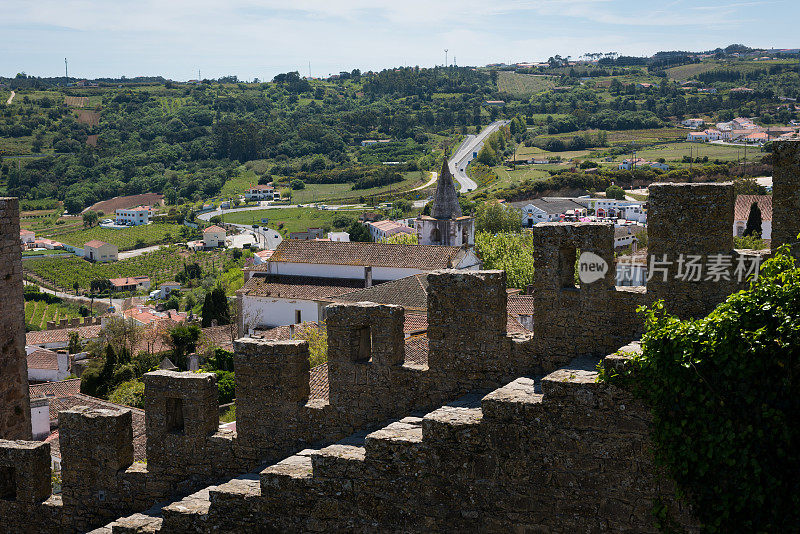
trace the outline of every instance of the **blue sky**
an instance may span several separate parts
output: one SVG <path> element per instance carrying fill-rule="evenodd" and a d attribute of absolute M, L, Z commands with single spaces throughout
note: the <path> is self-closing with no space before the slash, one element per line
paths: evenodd
<path fill-rule="evenodd" d="M 546 0 L 534 2 L 507 0 L 294 0 L 290 2 L 270 0 L 0 0 L 0 75 L 12 76 L 21 71 L 42 76 L 63 76 L 65 56 L 69 59 L 71 77 L 160 75 L 177 80 L 195 79 L 199 67 L 204 78 L 235 74 L 241 79 L 269 79 L 277 73 L 296 69 L 307 75 L 310 60 L 312 76 L 321 76 L 355 68 L 366 70 L 403 65 L 431 66 L 444 63 L 444 49 L 462 65 L 481 65 L 491 62 L 541 60 L 555 54 L 578 56 L 587 52 L 616 52 L 633 55 L 651 54 L 659 50 L 704 50 L 735 43 L 761 47 L 799 47 L 800 0 L 756 0 L 750 1 Z"/>

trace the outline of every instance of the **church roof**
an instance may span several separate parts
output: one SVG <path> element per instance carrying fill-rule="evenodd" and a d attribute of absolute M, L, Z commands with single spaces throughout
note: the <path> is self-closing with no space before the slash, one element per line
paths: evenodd
<path fill-rule="evenodd" d="M 431 212 L 431 216 L 436 219 L 454 219 L 463 215 L 458 201 L 458 197 L 447 160 L 444 161 L 440 175 L 438 179 Z"/>

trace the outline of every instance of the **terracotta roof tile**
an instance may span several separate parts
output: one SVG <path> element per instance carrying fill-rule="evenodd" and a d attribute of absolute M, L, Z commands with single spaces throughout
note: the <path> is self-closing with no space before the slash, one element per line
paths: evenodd
<path fill-rule="evenodd" d="M 427 309 L 427 291 L 428 285 L 427 274 L 419 274 L 375 285 L 369 288 L 363 288 L 336 296 L 330 300 L 340 302 L 372 302 L 382 304 L 391 304 L 400 305 L 408 308 Z"/>
<path fill-rule="evenodd" d="M 426 245 L 408 245 L 364 242 L 308 241 L 300 240 L 284 240 L 279 244 L 269 262 L 284 262 L 318 264 L 372 266 L 421 269 L 428 270 L 451 268 L 455 266 L 457 256 L 464 249 L 457 247 Z"/>
<path fill-rule="evenodd" d="M 753 203 L 757 203 L 761 211 L 762 221 L 772 221 L 772 195 L 738 195 L 736 199 L 734 213 L 734 220 L 739 220 L 748 221 L 750 210 Z"/>
<path fill-rule="evenodd" d="M 27 366 L 29 369 L 52 370 L 58 370 L 58 361 L 56 352 L 45 349 L 38 349 L 27 355 Z"/>
<path fill-rule="evenodd" d="M 427 366 L 428 362 L 428 339 L 426 335 L 418 335 L 407 338 L 405 344 L 405 363 L 423 366 Z"/>
<path fill-rule="evenodd" d="M 534 297 L 531 295 L 522 295 L 516 294 L 514 295 L 509 295 L 508 298 L 507 310 L 509 314 L 514 316 L 523 315 L 533 315 L 533 307 Z"/>
<path fill-rule="evenodd" d="M 31 332 L 26 333 L 26 345 L 38 345 L 54 343 L 68 342 L 69 338 L 69 333 L 76 330 L 82 340 L 90 340 L 98 338 L 102 325 L 92 325 L 74 328 L 66 328 L 62 329 Z"/>
<path fill-rule="evenodd" d="M 90 241 L 85 243 L 83 247 L 89 247 L 96 248 L 108 245 L 108 243 L 103 242 L 99 240 L 92 240 Z"/>
<path fill-rule="evenodd" d="M 29 385 L 29 394 L 31 398 L 47 396 L 63 397 L 80 393 L 80 385 L 81 381 L 78 377 L 77 379 L 70 379 Z"/>
<path fill-rule="evenodd" d="M 342 279 L 273 275 L 261 276 L 253 275 L 244 285 L 240 291 L 244 295 L 263 297 L 314 300 L 324 299 L 350 292 L 354 289 L 363 286 L 363 280 L 351 279 Z"/>
<path fill-rule="evenodd" d="M 226 230 L 225 229 L 221 227 L 216 225 L 211 225 L 213 226 L 208 227 L 203 230 L 203 233 L 214 232 L 226 232 Z"/>

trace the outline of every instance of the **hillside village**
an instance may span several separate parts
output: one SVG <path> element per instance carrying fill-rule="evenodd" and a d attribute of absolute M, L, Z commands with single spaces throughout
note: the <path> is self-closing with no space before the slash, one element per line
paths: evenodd
<path fill-rule="evenodd" d="M 701 532 L 726 511 L 699 473 L 711 472 L 770 491 L 729 469 L 747 455 L 788 497 L 764 515 L 768 533 L 782 531 L 797 518 L 784 487 L 797 455 L 768 462 L 741 444 L 746 439 L 765 449 L 763 429 L 794 428 L 779 417 L 762 419 L 755 398 L 783 417 L 796 386 L 790 376 L 768 396 L 762 378 L 796 368 L 770 340 L 792 349 L 791 335 L 770 323 L 771 311 L 795 325 L 794 293 L 800 206 L 800 50 L 732 47 L 703 52 L 663 52 L 644 58 L 598 53 L 533 62 L 343 72 L 323 78 L 279 73 L 272 82 L 213 80 L 39 78 L 25 75 L 0 80 L 14 95 L 0 109 L 0 269 L 7 298 L 1 300 L 0 516 L 7 532 L 248 532 L 659 531 L 665 523 L 681 531 Z M 686 429 L 686 443 L 710 448 L 708 470 L 682 448 L 664 438 L 672 416 Z M 687 413 L 709 426 L 736 425 L 717 450 L 705 444 Z M 701 367 L 722 396 L 712 410 L 687 404 L 708 397 L 695 383 Z M 740 370 L 747 394 L 728 381 L 749 351 L 759 352 L 764 368 Z M 687 383 L 686 405 L 653 375 Z M 725 528 L 763 507 L 738 501 Z M 677 348 L 684 351 L 665 364 L 655 359 Z M 732 354 L 727 364 L 718 363 L 715 350 Z M 674 406 L 662 411 L 661 387 Z M 777 447 L 796 442 L 788 429 Z M 726 402 L 745 414 L 728 414 Z"/>

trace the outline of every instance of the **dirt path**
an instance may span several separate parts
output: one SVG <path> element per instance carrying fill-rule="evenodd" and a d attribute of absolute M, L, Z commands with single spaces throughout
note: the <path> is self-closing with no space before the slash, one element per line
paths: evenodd
<path fill-rule="evenodd" d="M 10 105 L 12 102 L 15 96 L 15 93 L 12 89 L 11 94 L 6 103 L 6 105 Z"/>

